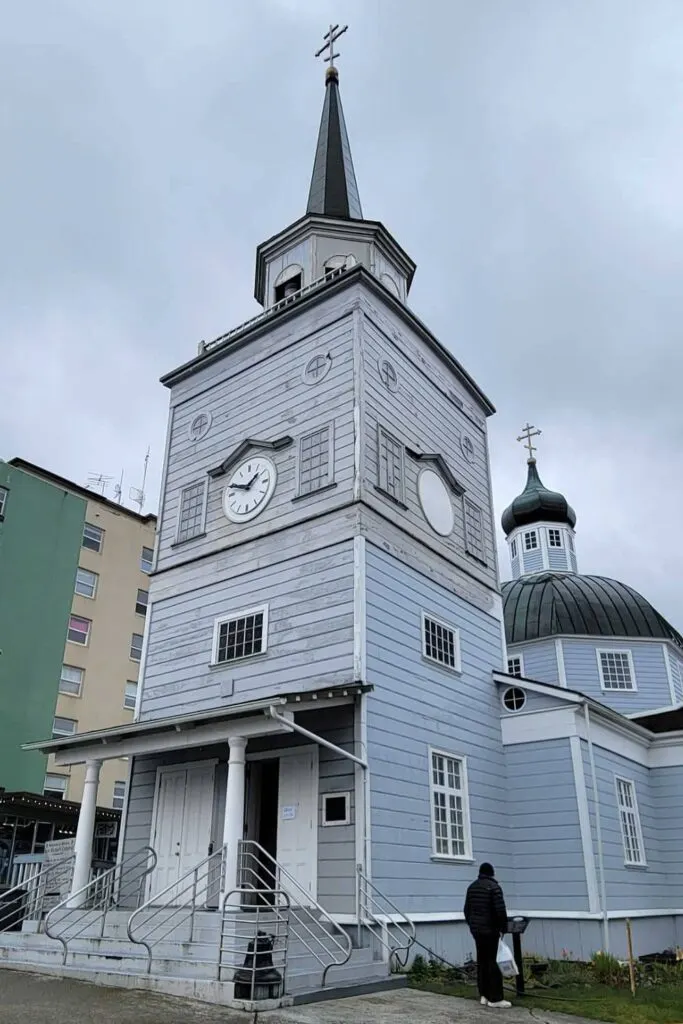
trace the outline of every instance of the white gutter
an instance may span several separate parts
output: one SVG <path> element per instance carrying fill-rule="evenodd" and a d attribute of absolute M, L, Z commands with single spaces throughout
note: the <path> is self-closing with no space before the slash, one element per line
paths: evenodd
<path fill-rule="evenodd" d="M 600 810 L 595 762 L 590 723 L 590 714 L 588 704 L 584 702 L 584 712 L 589 759 L 591 770 L 594 805 L 595 811 L 596 835 L 598 858 L 598 866 L 600 878 L 600 898 L 603 926 L 603 944 L 605 953 L 609 952 L 609 926 L 607 906 L 606 886 Z"/>
<path fill-rule="evenodd" d="M 363 760 L 307 729 L 290 719 L 282 716 L 272 704 L 264 713 L 269 717 L 279 723 L 288 730 L 297 732 L 305 737 L 343 757 L 357 764 L 367 772 L 368 766 L 367 761 Z"/>

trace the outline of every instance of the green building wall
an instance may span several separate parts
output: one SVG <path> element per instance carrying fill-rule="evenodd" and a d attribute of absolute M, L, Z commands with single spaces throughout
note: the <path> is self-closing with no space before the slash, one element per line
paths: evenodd
<path fill-rule="evenodd" d="M 22 752 L 21 743 L 48 737 L 51 733 L 86 511 L 86 500 L 0 460 L 0 485 L 9 491 L 0 530 L 0 737 L 0 789 L 42 793 L 47 758 L 38 752 Z"/>

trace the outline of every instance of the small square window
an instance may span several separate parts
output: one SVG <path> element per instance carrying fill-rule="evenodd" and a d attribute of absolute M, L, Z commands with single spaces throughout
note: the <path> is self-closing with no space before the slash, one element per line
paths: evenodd
<path fill-rule="evenodd" d="M 423 615 L 423 655 L 428 659 L 455 671 L 460 671 L 460 656 L 459 631 L 448 626 L 433 618 Z"/>
<path fill-rule="evenodd" d="M 538 548 L 538 541 L 537 534 L 535 530 L 529 531 L 524 534 L 524 542 L 525 550 L 528 551 L 533 550 Z"/>
<path fill-rule="evenodd" d="M 180 506 L 176 541 L 182 542 L 198 536 L 204 532 L 204 515 L 206 491 L 206 481 L 199 481 L 182 488 L 180 495 Z"/>
<path fill-rule="evenodd" d="M 145 616 L 147 612 L 149 596 L 149 591 L 142 589 L 138 589 L 135 606 L 135 613 Z"/>
<path fill-rule="evenodd" d="M 249 610 L 232 617 L 215 620 L 213 662 L 215 664 L 235 661 L 265 653 L 267 646 L 267 606 Z"/>
<path fill-rule="evenodd" d="M 465 548 L 466 552 L 483 562 L 485 560 L 484 543 L 483 518 L 482 510 L 470 500 L 465 497 L 464 502 Z"/>
<path fill-rule="evenodd" d="M 518 557 L 517 539 L 513 539 L 510 546 L 511 552 L 511 557 L 514 559 Z"/>
<path fill-rule="evenodd" d="M 141 554 L 140 568 L 142 572 L 151 573 L 153 564 L 154 551 L 153 548 L 143 546 Z"/>
<path fill-rule="evenodd" d="M 63 664 L 59 684 L 59 693 L 78 697 L 81 693 L 84 675 L 84 669 L 73 666 Z"/>
<path fill-rule="evenodd" d="M 52 734 L 53 738 L 68 736 L 72 736 L 77 732 L 78 724 L 77 720 L 58 716 L 55 716 L 53 722 L 53 727 Z"/>
<path fill-rule="evenodd" d="M 104 530 L 86 522 L 84 525 L 82 540 L 82 547 L 92 550 L 99 553 L 102 549 L 104 534 Z"/>
<path fill-rule="evenodd" d="M 137 702 L 138 682 L 129 680 L 125 683 L 124 708 L 135 710 Z"/>
<path fill-rule="evenodd" d="M 404 470 L 404 445 L 380 426 L 378 432 L 378 484 L 379 488 L 399 503 L 403 504 Z"/>
<path fill-rule="evenodd" d="M 519 678 L 523 677 L 523 665 L 521 656 L 509 657 L 507 662 L 508 666 L 508 674 Z"/>
<path fill-rule="evenodd" d="M 129 658 L 132 660 L 137 661 L 141 660 L 143 644 L 143 635 L 134 633 L 132 635 Z"/>
<path fill-rule="evenodd" d="M 323 794 L 323 809 L 322 826 L 346 825 L 351 823 L 351 808 L 350 793 L 333 793 Z"/>
<path fill-rule="evenodd" d="M 69 619 L 67 637 L 68 641 L 82 645 L 88 645 L 92 621 L 79 616 L 71 615 Z"/>
<path fill-rule="evenodd" d="M 301 437 L 299 444 L 299 478 L 298 493 L 302 495 L 307 494 L 328 486 L 333 481 L 333 430 L 331 425 L 327 425 Z"/>
<path fill-rule="evenodd" d="M 94 599 L 96 595 L 98 580 L 98 574 L 81 568 L 77 569 L 74 592 L 87 598 Z"/>
<path fill-rule="evenodd" d="M 112 808 L 115 809 L 122 810 L 125 802 L 126 788 L 126 784 L 125 780 L 114 781 L 112 804 Z"/>
<path fill-rule="evenodd" d="M 603 690 L 623 690 L 630 691 L 636 689 L 632 660 L 630 651 L 604 650 L 598 650 L 598 656 L 601 682 Z"/>
<path fill-rule="evenodd" d="M 68 784 L 68 776 L 64 775 L 49 773 L 45 775 L 43 791 L 43 795 L 49 797 L 64 799 Z"/>
<path fill-rule="evenodd" d="M 550 548 L 563 548 L 562 535 L 560 529 L 554 528 L 548 528 L 548 543 Z"/>
<path fill-rule="evenodd" d="M 8 489 L 4 487 L 0 487 L 0 522 L 4 519 L 7 502 L 9 493 Z"/>

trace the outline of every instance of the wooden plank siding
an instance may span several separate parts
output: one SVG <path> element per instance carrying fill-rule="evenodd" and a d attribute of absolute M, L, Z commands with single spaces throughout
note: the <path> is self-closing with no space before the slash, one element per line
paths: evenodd
<path fill-rule="evenodd" d="M 525 677 L 531 679 L 556 685 L 560 683 L 557 659 L 557 654 L 554 640 L 533 643 L 508 645 L 508 657 L 522 655 Z M 572 685 L 568 680 L 568 686 Z"/>
<path fill-rule="evenodd" d="M 652 769 L 650 773 L 650 788 L 653 806 L 659 828 L 659 844 L 662 868 L 666 873 L 671 895 L 670 900 L 671 909 L 680 908 L 683 901 L 683 858 L 680 853 L 683 849 L 683 766 Z"/>
<path fill-rule="evenodd" d="M 562 638 L 567 687 L 575 689 L 623 714 L 627 714 L 665 706 L 671 703 L 671 695 L 662 643 L 628 638 L 622 640 L 609 638 Z M 597 650 L 631 650 L 637 691 L 601 689 Z"/>

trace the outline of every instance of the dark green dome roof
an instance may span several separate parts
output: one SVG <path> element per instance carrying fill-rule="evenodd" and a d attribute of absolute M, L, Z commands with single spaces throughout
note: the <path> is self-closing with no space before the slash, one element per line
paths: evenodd
<path fill-rule="evenodd" d="M 672 641 L 683 649 L 683 637 L 637 591 L 622 583 L 605 577 L 562 573 L 545 572 L 502 583 L 506 639 L 510 644 L 559 635 L 588 635 L 602 637 L 653 638 Z"/>
<path fill-rule="evenodd" d="M 534 459 L 528 459 L 528 475 L 526 485 L 523 491 L 504 511 L 501 520 L 503 530 L 507 536 L 517 527 L 541 521 L 566 523 L 573 529 L 576 523 L 576 514 L 562 494 L 545 488 L 539 476 Z"/>

